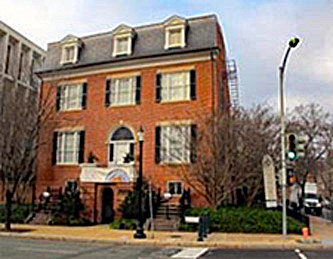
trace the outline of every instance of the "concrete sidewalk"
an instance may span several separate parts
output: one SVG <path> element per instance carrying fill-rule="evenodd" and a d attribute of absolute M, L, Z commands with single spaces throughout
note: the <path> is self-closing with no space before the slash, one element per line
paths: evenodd
<path fill-rule="evenodd" d="M 166 232 L 162 231 L 150 232 L 146 232 L 147 238 L 142 240 L 134 239 L 133 237 L 134 231 L 122 230 L 111 230 L 108 225 L 103 225 L 83 227 L 44 226 L 36 225 L 27 225 L 13 224 L 13 232 L 0 232 L 0 236 L 10 236 L 24 238 L 44 239 L 69 241 L 92 242 L 100 242 L 121 245 L 127 244 L 136 245 L 161 246 L 174 246 L 208 247 L 231 248 L 270 248 L 283 249 L 306 248 L 333 248 L 333 244 L 327 243 L 325 244 L 317 242 L 303 242 L 302 236 L 298 235 L 288 235 L 287 240 L 278 234 L 258 234 L 224 233 L 211 233 L 206 240 L 202 242 L 197 242 L 197 233 L 185 232 Z"/>

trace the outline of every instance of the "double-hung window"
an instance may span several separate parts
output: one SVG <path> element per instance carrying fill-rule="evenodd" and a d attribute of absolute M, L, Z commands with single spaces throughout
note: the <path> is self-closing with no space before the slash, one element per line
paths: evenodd
<path fill-rule="evenodd" d="M 167 163 L 186 163 L 190 162 L 191 132 L 191 125 L 172 125 L 166 126 L 161 127 L 161 158 L 162 162 Z"/>
<path fill-rule="evenodd" d="M 80 140 L 80 132 L 76 131 L 72 131 L 74 132 L 59 132 L 57 133 L 56 142 L 56 163 L 59 164 L 72 164 L 77 163 L 79 162 Z"/>
<path fill-rule="evenodd" d="M 61 111 L 72 110 L 78 110 L 84 108 L 85 108 L 86 103 L 86 99 L 87 83 L 75 83 L 77 84 L 73 84 L 63 85 L 58 87 L 57 98 L 57 110 L 63 110 Z"/>
<path fill-rule="evenodd" d="M 131 77 L 127 78 L 119 78 L 113 79 L 111 80 L 111 84 L 110 95 L 109 95 L 111 106 L 117 106 L 135 104 L 136 78 L 134 77 Z"/>
<path fill-rule="evenodd" d="M 190 75 L 189 71 L 185 71 L 187 72 L 182 72 L 168 73 L 162 74 L 162 100 L 165 101 L 170 101 L 189 100 L 190 98 Z"/>

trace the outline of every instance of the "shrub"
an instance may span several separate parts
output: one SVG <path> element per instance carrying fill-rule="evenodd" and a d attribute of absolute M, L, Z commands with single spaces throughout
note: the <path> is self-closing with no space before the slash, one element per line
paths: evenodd
<path fill-rule="evenodd" d="M 28 204 L 17 204 L 13 203 L 11 209 L 11 222 L 14 223 L 24 223 L 24 221 L 28 216 L 32 209 L 32 205 Z M 2 224 L 5 220 L 5 206 L 6 205 L 2 204 L 0 206 L 0 221 Z"/>
<path fill-rule="evenodd" d="M 65 189 L 64 194 L 60 197 L 59 202 L 53 211 L 52 218 L 52 225 L 56 225 L 81 226 L 92 225 L 88 218 L 84 216 L 84 206 L 81 201 L 80 197 L 80 193 L 76 184 L 72 186 L 67 186 Z"/>
<path fill-rule="evenodd" d="M 232 232 L 255 233 L 282 233 L 282 214 L 280 211 L 272 210 L 267 210 L 261 207 L 240 207 L 236 208 L 232 207 L 222 207 L 217 210 L 203 209 L 199 208 L 187 210 L 184 215 L 200 216 L 203 215 L 209 215 L 210 219 L 210 227 L 211 231 L 224 232 Z M 302 224 L 296 220 L 288 217 L 288 233 L 301 233 Z M 192 231 L 196 230 L 198 226 L 193 224 L 185 224 L 180 225 L 180 230 Z"/>
<path fill-rule="evenodd" d="M 111 223 L 110 224 L 110 228 L 113 229 L 120 229 L 133 230 L 137 228 L 136 220 L 128 219 L 119 219 L 121 220 L 116 219 Z"/>

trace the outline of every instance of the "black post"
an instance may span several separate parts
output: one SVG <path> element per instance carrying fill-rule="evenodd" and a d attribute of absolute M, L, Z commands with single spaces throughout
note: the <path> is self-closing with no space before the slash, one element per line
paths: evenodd
<path fill-rule="evenodd" d="M 204 233 L 202 232 L 204 232 L 203 225 L 203 217 L 201 216 L 200 215 L 199 220 L 198 233 L 198 237 L 197 241 L 203 241 L 203 237 Z"/>
<path fill-rule="evenodd" d="M 11 193 L 8 189 L 6 192 L 6 211 L 5 224 L 5 228 L 7 231 L 11 230 L 11 211 L 12 195 Z"/>
<path fill-rule="evenodd" d="M 144 233 L 144 229 L 143 227 L 144 221 L 142 213 L 142 170 L 143 150 L 143 137 L 139 136 L 139 176 L 137 180 L 137 185 L 139 204 L 138 203 L 139 209 L 139 222 L 134 238 L 141 239 L 147 238 L 146 237 L 146 235 Z M 141 128 L 139 134 L 143 134 L 143 132 Z"/>

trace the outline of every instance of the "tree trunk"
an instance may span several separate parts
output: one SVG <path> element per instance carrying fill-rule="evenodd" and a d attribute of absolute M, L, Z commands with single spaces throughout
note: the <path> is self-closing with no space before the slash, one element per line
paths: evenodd
<path fill-rule="evenodd" d="M 8 189 L 6 192 L 6 210 L 5 225 L 5 229 L 8 231 L 12 230 L 11 229 L 11 212 L 12 198 L 12 194 Z"/>

